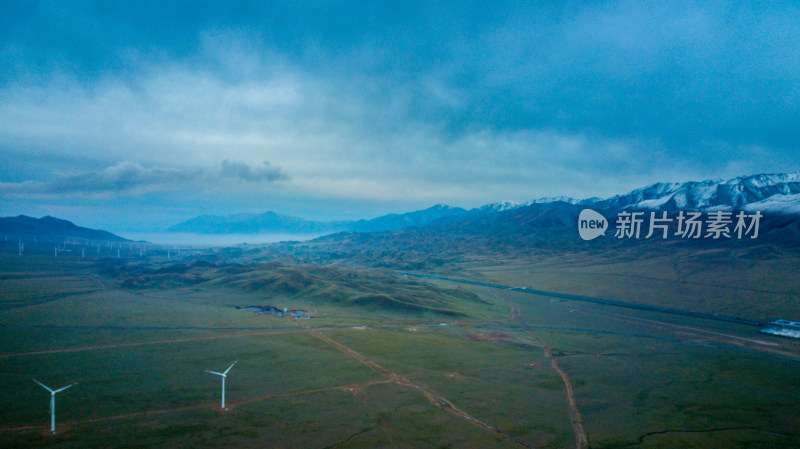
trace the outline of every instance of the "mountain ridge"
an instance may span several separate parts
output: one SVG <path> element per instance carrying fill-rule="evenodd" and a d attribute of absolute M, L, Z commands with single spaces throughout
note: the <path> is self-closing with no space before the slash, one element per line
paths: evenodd
<path fill-rule="evenodd" d="M 0 234 L 4 234 L 4 238 L 28 240 L 32 238 L 40 242 L 46 242 L 61 241 L 72 238 L 100 241 L 131 242 L 129 240 L 107 231 L 83 227 L 76 225 L 70 221 L 53 217 L 48 215 L 38 219 L 24 215 L 20 215 L 13 217 L 0 217 Z"/>
<path fill-rule="evenodd" d="M 438 204 L 426 209 L 399 214 L 390 214 L 370 219 L 342 221 L 315 221 L 287 215 L 283 215 L 270 211 L 259 214 L 238 214 L 226 216 L 208 215 L 199 216 L 168 228 L 167 232 L 189 232 L 205 234 L 224 234 L 228 233 L 249 234 L 256 234 L 260 232 L 283 232 L 303 234 L 346 232 L 369 232 L 394 230 L 417 226 L 424 226 L 440 218 L 458 215 L 466 213 L 465 209 Z"/>
<path fill-rule="evenodd" d="M 784 197 L 800 194 L 800 173 L 785 173 L 781 174 L 761 174 L 737 177 L 726 181 L 718 180 L 691 181 L 683 183 L 657 183 L 603 200 L 591 203 L 597 207 L 615 209 L 639 209 L 672 211 L 683 210 L 692 210 L 706 212 L 714 211 L 751 210 L 758 210 L 757 204 L 781 194 L 784 201 L 774 201 L 786 204 L 786 213 L 792 213 L 792 203 L 797 203 L 800 199 L 788 199 Z M 782 208 L 775 206 L 770 212 L 780 213 Z"/>
<path fill-rule="evenodd" d="M 610 212 L 625 210 L 641 210 L 670 211 L 687 210 L 705 212 L 743 210 L 750 212 L 758 210 L 780 215 L 800 215 L 800 173 L 776 173 L 739 176 L 728 180 L 714 179 L 699 181 L 656 183 L 604 199 L 597 198 L 577 199 L 563 196 L 539 198 L 525 202 L 507 201 L 494 202 L 468 210 L 462 208 L 439 204 L 422 210 L 353 221 L 312 221 L 297 217 L 281 215 L 271 211 L 260 214 L 241 214 L 226 216 L 203 215 L 169 227 L 168 232 L 190 232 L 210 234 L 240 233 L 247 234 L 282 232 L 305 234 L 320 234 L 340 232 L 363 232 L 392 231 L 411 227 L 434 226 L 469 221 L 484 221 L 498 214 L 506 214 L 536 206 L 537 212 L 542 207 L 557 207 L 565 205 L 582 206 Z M 565 219 L 562 213 L 558 221 Z"/>

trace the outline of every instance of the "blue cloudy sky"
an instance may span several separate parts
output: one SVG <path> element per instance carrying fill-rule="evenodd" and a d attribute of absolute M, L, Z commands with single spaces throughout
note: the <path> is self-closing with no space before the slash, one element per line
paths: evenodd
<path fill-rule="evenodd" d="M 152 231 L 200 214 L 273 211 L 315 219 L 368 217 L 423 208 L 440 202 L 467 208 L 498 200 L 527 200 L 543 196 L 606 197 L 656 182 L 728 178 L 752 173 L 798 171 L 800 159 L 800 7 L 796 2 L 691 2 L 677 1 L 405 2 L 303 1 L 149 2 L 3 1 L 0 11 L 0 215 L 53 215 L 116 231 Z"/>

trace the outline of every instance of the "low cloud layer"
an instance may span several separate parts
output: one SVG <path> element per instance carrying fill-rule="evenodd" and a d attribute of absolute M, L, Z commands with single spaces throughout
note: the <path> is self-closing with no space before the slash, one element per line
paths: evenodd
<path fill-rule="evenodd" d="M 62 174 L 46 181 L 0 182 L 0 193 L 4 195 L 25 197 L 52 196 L 65 198 L 72 197 L 99 197 L 121 195 L 136 195 L 157 192 L 192 188 L 201 190 L 233 181 L 256 183 L 283 181 L 289 178 L 281 172 L 280 167 L 272 166 L 268 161 L 258 165 L 250 165 L 243 162 L 225 160 L 217 169 L 209 170 L 167 167 L 145 167 L 136 162 L 127 161 L 96 171 Z"/>

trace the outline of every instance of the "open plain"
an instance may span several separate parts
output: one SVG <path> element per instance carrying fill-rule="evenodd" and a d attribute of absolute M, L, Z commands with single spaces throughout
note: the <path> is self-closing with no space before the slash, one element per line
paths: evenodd
<path fill-rule="evenodd" d="M 295 263 L 235 251 L 204 249 L 176 260 L 153 250 L 147 257 L 81 257 L 78 249 L 58 256 L 32 248 L 20 257 L 9 245 L 0 256 L 0 378 L 0 441 L 3 447 L 203 447 L 213 446 L 294 448 L 418 447 L 643 448 L 668 447 L 796 447 L 800 438 L 800 345 L 797 340 L 762 334 L 758 326 L 612 306 L 536 294 L 532 290 L 587 296 L 765 321 L 789 316 L 797 309 L 798 281 L 792 274 L 800 264 L 796 253 L 743 249 L 734 256 L 683 249 L 644 257 L 625 252 L 547 252 L 503 261 L 490 254 L 419 267 L 415 274 L 348 263 Z M 30 380 L 34 377 L 52 386 L 80 382 L 57 397 L 57 435 L 49 434 L 47 392 Z M 219 409 L 219 380 L 203 370 L 221 370 L 238 359 L 227 380 L 228 412 Z M 273 306 L 287 314 L 258 314 L 246 306 Z M 452 280 L 419 278 L 432 273 Z"/>

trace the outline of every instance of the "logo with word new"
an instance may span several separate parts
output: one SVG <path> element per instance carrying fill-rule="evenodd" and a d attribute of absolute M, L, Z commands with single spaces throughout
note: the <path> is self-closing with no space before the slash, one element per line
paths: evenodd
<path fill-rule="evenodd" d="M 584 240 L 592 240 L 604 234 L 608 228 L 608 221 L 602 214 L 590 209 L 585 209 L 580 212 L 578 222 L 578 229 L 580 237 Z"/>
<path fill-rule="evenodd" d="M 666 211 L 655 212 L 631 211 L 623 210 L 618 213 L 614 220 L 615 226 L 614 238 L 622 239 L 659 238 L 666 239 L 671 236 L 682 239 L 691 239 L 708 238 L 715 239 L 736 237 L 738 239 L 748 237 L 753 240 L 759 236 L 759 226 L 762 215 L 759 210 L 753 213 L 724 211 L 719 210 L 706 213 L 679 210 L 676 218 L 671 218 Z M 585 209 L 580 212 L 578 223 L 579 236 L 584 240 L 592 240 L 604 234 L 609 227 L 609 222 L 602 214 L 590 209 Z"/>

